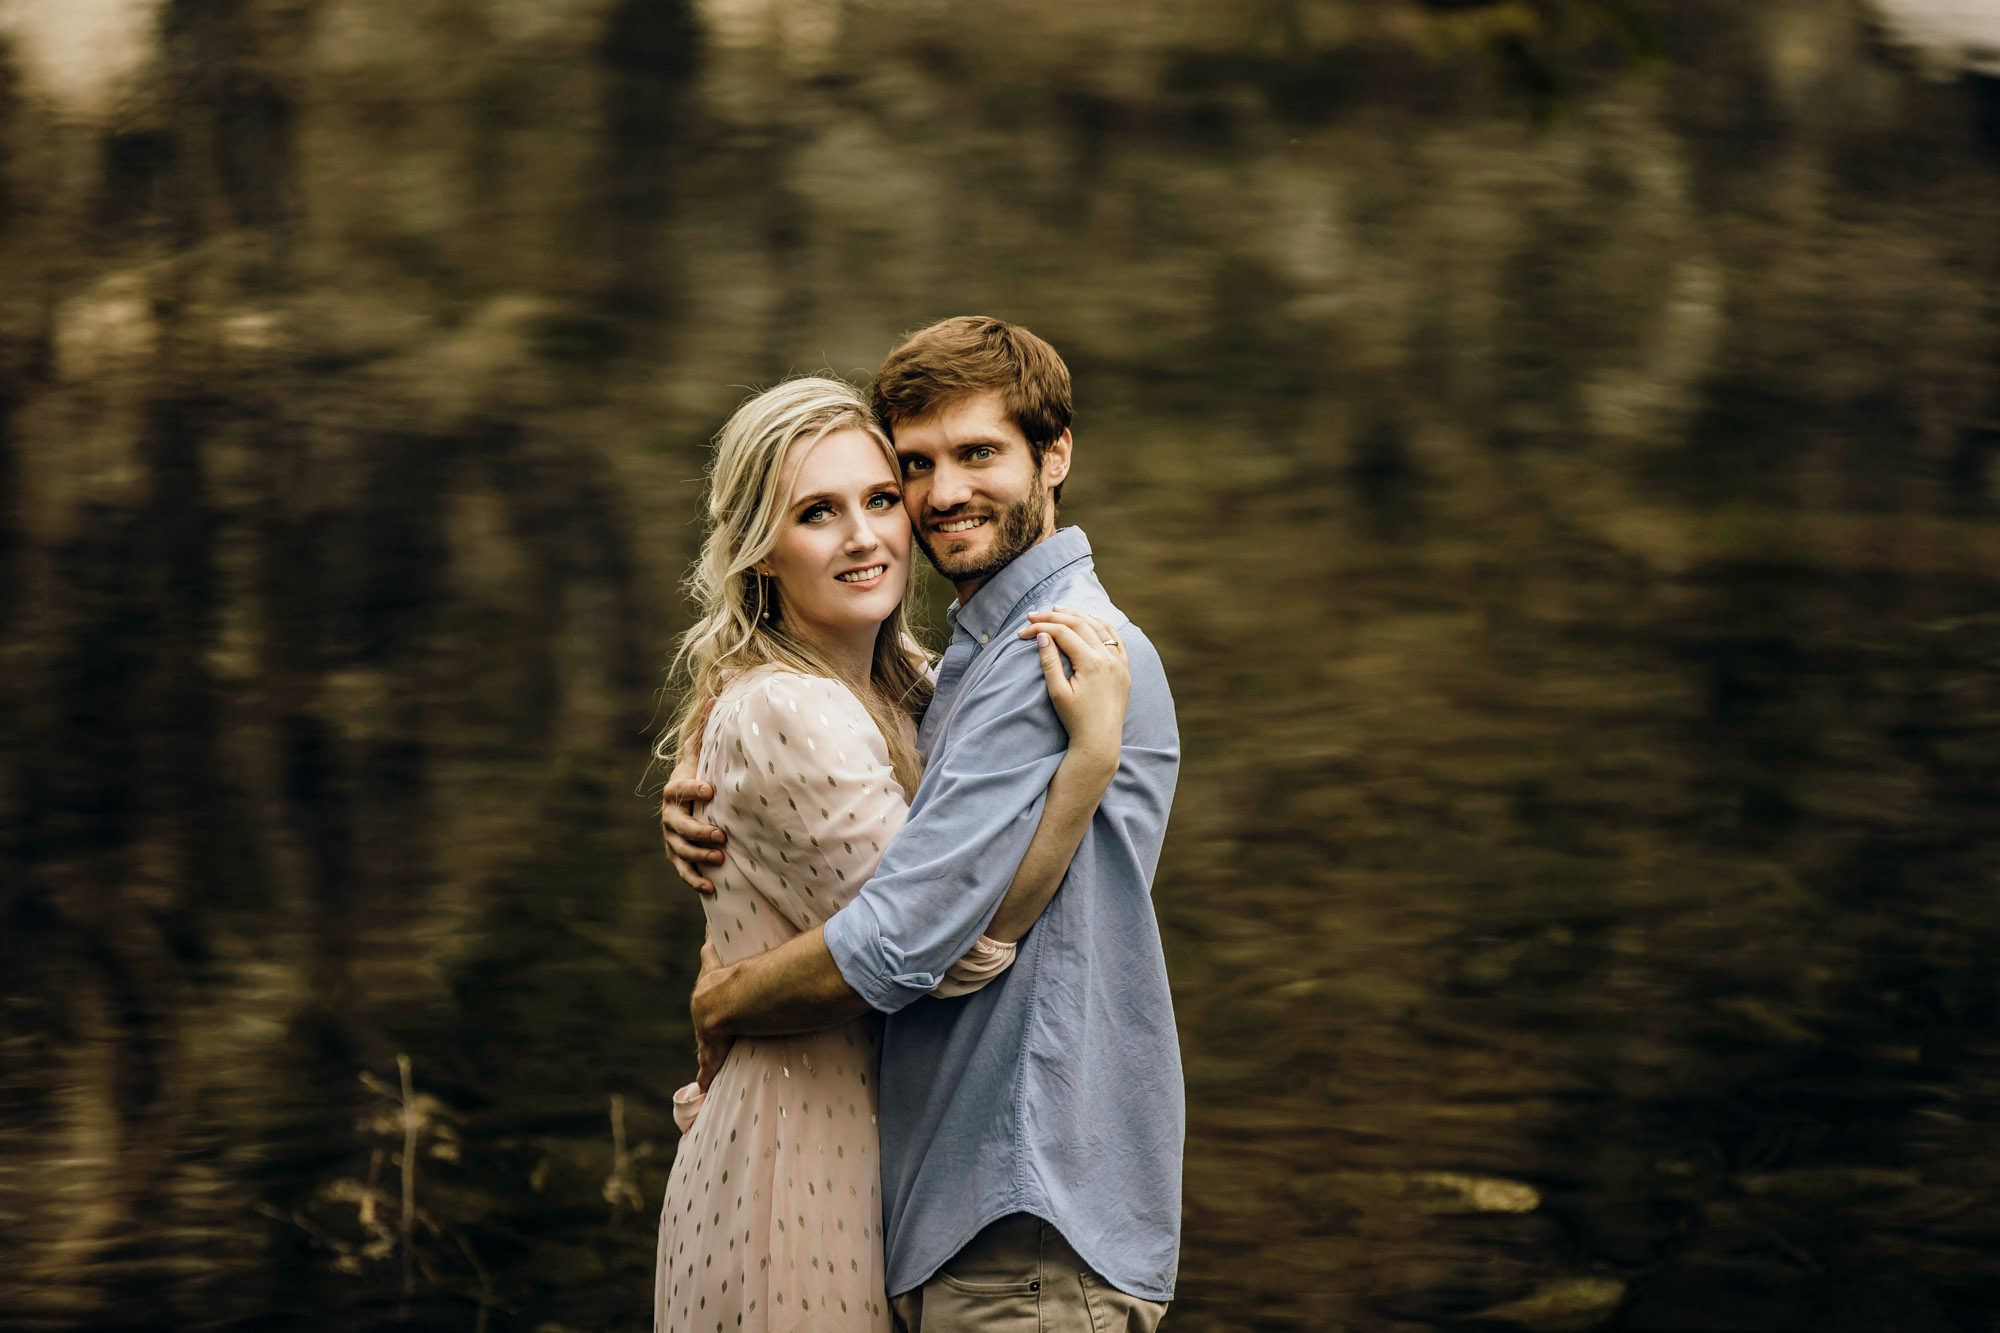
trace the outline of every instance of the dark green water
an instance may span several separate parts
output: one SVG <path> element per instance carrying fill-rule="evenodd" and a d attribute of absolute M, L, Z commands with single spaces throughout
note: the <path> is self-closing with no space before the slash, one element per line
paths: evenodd
<path fill-rule="evenodd" d="M 1924 72 L 1854 3 L 1336 3 L 934 6 L 643 0 L 172 0 L 128 19 L 36 0 L 0 32 L 0 510 L 0 1324 L 19 1328 L 642 1329 L 700 915 L 665 869 L 639 780 L 710 435 L 749 385 L 820 366 L 863 376 L 906 327 L 965 310 L 1017 318 L 1058 345 L 1076 373 L 1078 462 L 1065 510 L 1093 536 L 1105 581 L 1165 654 L 1182 712 L 1184 775 L 1157 889 L 1189 1078 L 1186 1238 L 1174 1329 L 1992 1330 L 2000 1278 L 2000 103 L 1992 81 Z M 400 1054 L 420 1101 L 406 1240 Z"/>

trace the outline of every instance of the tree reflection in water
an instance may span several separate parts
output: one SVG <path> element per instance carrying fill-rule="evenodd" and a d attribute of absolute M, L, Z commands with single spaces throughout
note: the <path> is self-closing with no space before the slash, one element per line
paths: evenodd
<path fill-rule="evenodd" d="M 704 442 L 748 385 L 801 369 L 865 372 L 904 327 L 959 310 L 1012 316 L 1054 340 L 1078 373 L 1080 468 L 1069 499 L 1119 597 L 1166 653 L 1183 712 L 1185 775 L 1158 889 L 1191 1085 L 1182 1328 L 1967 1328 L 1996 1302 L 1995 799 L 2000 789 L 1995 250 L 2000 204 L 1994 84 L 1904 52 L 1892 27 L 1840 0 L 1764 5 L 1625 3 L 927 6 L 608 0 L 168 0 L 9 8 L 0 106 L 0 1175 L 0 1311 L 21 1326 L 641 1327 L 700 916 L 665 873 L 636 780 L 688 556 Z"/>

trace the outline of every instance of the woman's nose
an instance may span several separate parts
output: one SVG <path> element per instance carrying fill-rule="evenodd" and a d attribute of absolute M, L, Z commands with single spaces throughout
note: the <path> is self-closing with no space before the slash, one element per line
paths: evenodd
<path fill-rule="evenodd" d="M 877 545 L 879 540 L 872 527 L 865 519 L 857 515 L 850 523 L 845 534 L 844 550 L 851 553 L 859 553 L 870 549 Z"/>

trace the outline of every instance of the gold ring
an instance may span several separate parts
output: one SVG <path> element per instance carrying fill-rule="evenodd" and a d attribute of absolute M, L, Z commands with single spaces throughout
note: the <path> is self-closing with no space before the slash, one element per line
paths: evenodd
<path fill-rule="evenodd" d="M 1107 639 L 1102 641 L 1105 646 L 1117 648 L 1122 646 L 1119 640 L 1113 639 Z"/>

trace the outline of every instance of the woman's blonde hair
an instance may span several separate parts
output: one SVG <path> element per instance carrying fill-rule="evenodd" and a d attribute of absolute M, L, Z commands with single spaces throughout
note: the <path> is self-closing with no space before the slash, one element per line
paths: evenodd
<path fill-rule="evenodd" d="M 828 375 L 789 379 L 742 403 L 717 435 L 707 477 L 705 544 L 684 586 L 699 608 L 696 623 L 681 636 L 669 673 L 669 686 L 683 684 L 675 719 L 659 736 L 652 757 L 669 769 L 700 735 L 704 707 L 737 672 L 767 663 L 846 682 L 864 702 L 886 741 L 895 776 L 907 794 L 914 794 L 922 766 L 900 723 L 920 713 L 930 697 L 929 656 L 909 631 L 908 592 L 877 634 L 869 681 L 851 681 L 809 642 L 785 628 L 776 580 L 754 569 L 775 547 L 797 469 L 783 466 L 795 443 L 813 444 L 839 429 L 861 429 L 880 447 L 893 475 L 901 475 L 894 448 L 857 389 Z"/>

